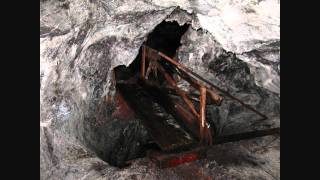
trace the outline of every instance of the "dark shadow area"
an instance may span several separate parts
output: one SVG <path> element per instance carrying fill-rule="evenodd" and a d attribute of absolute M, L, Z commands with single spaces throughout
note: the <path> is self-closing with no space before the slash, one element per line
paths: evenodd
<path fill-rule="evenodd" d="M 181 26 L 176 22 L 168 22 L 164 21 L 155 27 L 155 29 L 148 35 L 146 43 L 144 44 L 163 53 L 171 57 L 175 55 L 176 51 L 180 45 L 181 45 L 180 40 L 182 36 L 188 29 L 190 25 L 188 24 Z M 117 77 L 116 80 L 127 80 L 132 77 L 139 73 L 140 69 L 141 55 L 141 49 L 143 48 L 139 48 L 139 53 L 133 62 L 127 68 L 124 66 L 119 66 L 115 68 L 115 72 Z"/>
<path fill-rule="evenodd" d="M 187 30 L 189 28 L 189 24 L 184 24 L 186 25 L 181 26 L 176 22 L 168 22 L 164 21 L 158 25 L 151 34 L 149 34 L 148 38 L 145 44 L 150 47 L 164 53 L 165 54 L 171 57 L 173 57 L 175 54 L 178 47 L 181 46 L 180 40 L 182 36 Z"/>

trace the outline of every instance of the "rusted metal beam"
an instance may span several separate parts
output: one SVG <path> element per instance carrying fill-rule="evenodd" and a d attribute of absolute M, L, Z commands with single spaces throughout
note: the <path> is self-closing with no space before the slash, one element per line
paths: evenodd
<path fill-rule="evenodd" d="M 202 86 L 200 88 L 200 119 L 199 117 L 200 121 L 200 143 L 203 143 L 204 137 L 205 139 L 204 134 L 204 129 L 206 124 L 205 123 L 206 119 L 205 121 L 206 111 L 205 112 L 206 108 L 206 88 Z"/>
<path fill-rule="evenodd" d="M 206 120 L 206 95 L 207 89 L 203 86 L 201 86 L 200 89 L 200 118 L 201 122 L 200 127 L 200 137 L 201 135 L 200 143 L 204 144 L 205 145 L 212 145 L 212 138 L 211 131 L 207 125 Z"/>

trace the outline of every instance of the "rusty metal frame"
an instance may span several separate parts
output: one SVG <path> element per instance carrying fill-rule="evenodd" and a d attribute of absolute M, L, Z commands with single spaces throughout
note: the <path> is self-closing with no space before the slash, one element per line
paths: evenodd
<path fill-rule="evenodd" d="M 151 63 L 151 62 L 156 65 L 158 70 L 163 74 L 165 78 L 172 87 L 176 92 L 184 101 L 193 114 L 198 118 L 200 124 L 199 128 L 200 136 L 200 144 L 212 145 L 212 137 L 211 133 L 210 128 L 207 124 L 206 119 L 206 96 L 210 97 L 210 98 L 216 105 L 220 105 L 223 99 L 223 97 L 219 94 L 223 94 L 231 99 L 236 101 L 246 108 L 261 116 L 263 121 L 268 117 L 266 116 L 249 105 L 245 104 L 244 102 L 205 79 L 193 72 L 182 64 L 181 64 L 159 51 L 153 49 L 144 45 L 142 47 L 141 72 L 141 77 L 145 80 L 149 78 L 145 76 L 146 60 L 150 59 L 149 65 Z M 170 74 L 166 72 L 165 68 L 160 64 L 161 63 L 156 62 L 162 58 L 154 57 L 156 55 L 160 56 L 166 61 L 173 65 L 179 70 L 181 78 L 182 78 L 188 82 L 197 89 L 199 90 L 200 94 L 200 109 L 198 114 L 192 102 L 188 97 L 187 93 L 179 88 L 175 80 Z M 149 66 L 147 72 L 151 71 Z"/>

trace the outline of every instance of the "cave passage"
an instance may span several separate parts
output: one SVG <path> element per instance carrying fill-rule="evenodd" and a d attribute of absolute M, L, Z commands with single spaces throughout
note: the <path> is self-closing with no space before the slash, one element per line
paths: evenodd
<path fill-rule="evenodd" d="M 173 21 L 174 22 L 168 22 L 164 21 L 155 27 L 155 28 L 148 36 L 145 45 L 152 48 L 164 53 L 165 54 L 171 57 L 172 57 L 176 54 L 176 50 L 177 50 L 179 46 L 181 46 L 180 40 L 182 36 L 188 29 L 190 25 L 189 24 L 185 24 L 181 27 L 177 22 Z M 140 70 L 141 54 L 141 48 L 140 46 L 139 53 L 135 59 L 129 66 L 130 67 L 126 67 L 123 65 L 119 66 L 114 69 L 116 77 L 116 81 L 119 80 L 127 80 L 130 78 L 134 77 L 138 74 Z"/>
<path fill-rule="evenodd" d="M 144 119 L 144 123 L 149 123 L 147 128 L 151 134 L 151 139 L 148 143 L 141 146 L 142 150 L 137 151 L 136 156 L 138 158 L 146 155 L 146 151 L 151 149 L 155 150 L 159 150 L 159 142 L 163 149 L 164 148 L 168 150 L 175 149 L 176 146 L 184 146 L 184 147 L 193 143 L 195 139 L 190 139 L 184 138 L 190 136 L 183 129 L 179 130 L 175 130 L 171 125 L 162 122 L 168 121 L 172 122 L 176 120 L 160 106 L 163 106 L 154 102 L 156 100 L 144 95 L 147 91 L 143 89 L 139 89 L 140 68 L 142 53 L 142 47 L 139 48 L 139 53 L 132 63 L 128 67 L 121 65 L 114 68 L 116 87 L 116 92 L 122 96 L 122 99 L 126 99 L 127 103 L 135 116 L 139 117 L 139 119 Z M 181 45 L 180 40 L 183 34 L 187 31 L 189 24 L 181 26 L 176 22 L 168 22 L 164 21 L 155 27 L 155 28 L 148 36 L 144 44 L 150 47 L 162 52 L 171 57 L 175 56 L 177 48 Z M 169 99 L 167 95 L 158 91 L 157 96 Z M 110 163 L 121 167 L 125 161 L 131 159 L 123 159 L 124 162 Z M 157 145 L 153 140 L 155 136 L 160 139 Z M 138 102 L 136 105 L 128 102 L 128 98 L 135 99 L 130 102 Z M 136 108 L 138 106 L 143 107 L 142 109 Z M 150 78 L 154 78 L 151 72 Z M 153 124 L 147 121 L 153 121 Z M 170 132 L 172 136 L 168 136 Z M 126 144 L 122 144 L 122 146 L 126 146 Z M 116 104 L 120 106 L 123 104 Z M 161 80 L 161 77 L 157 78 Z M 170 104 L 170 101 L 166 102 Z"/>

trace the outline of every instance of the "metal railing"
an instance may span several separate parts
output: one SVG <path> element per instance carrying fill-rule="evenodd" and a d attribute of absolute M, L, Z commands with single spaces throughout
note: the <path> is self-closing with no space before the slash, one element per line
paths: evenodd
<path fill-rule="evenodd" d="M 141 70 L 140 72 L 142 79 L 147 80 L 150 72 L 153 71 L 156 75 L 158 70 L 163 74 L 165 79 L 167 80 L 169 84 L 183 100 L 194 115 L 198 118 L 200 124 L 199 135 L 200 143 L 205 144 L 212 145 L 212 137 L 211 132 L 208 125 L 206 121 L 206 109 L 207 93 L 215 105 L 220 105 L 223 99 L 222 94 L 238 102 L 244 107 L 261 116 L 263 121 L 268 118 L 266 116 L 249 105 L 245 104 L 244 102 L 205 79 L 199 75 L 195 73 L 182 64 L 169 57 L 163 53 L 144 45 L 142 47 Z M 159 62 L 162 59 L 169 63 L 179 70 L 179 76 L 188 82 L 200 92 L 200 109 L 198 113 L 194 105 L 188 96 L 188 93 L 184 91 L 177 86 L 177 83 L 174 79 Z M 149 61 L 147 72 L 146 71 L 146 61 Z"/>

